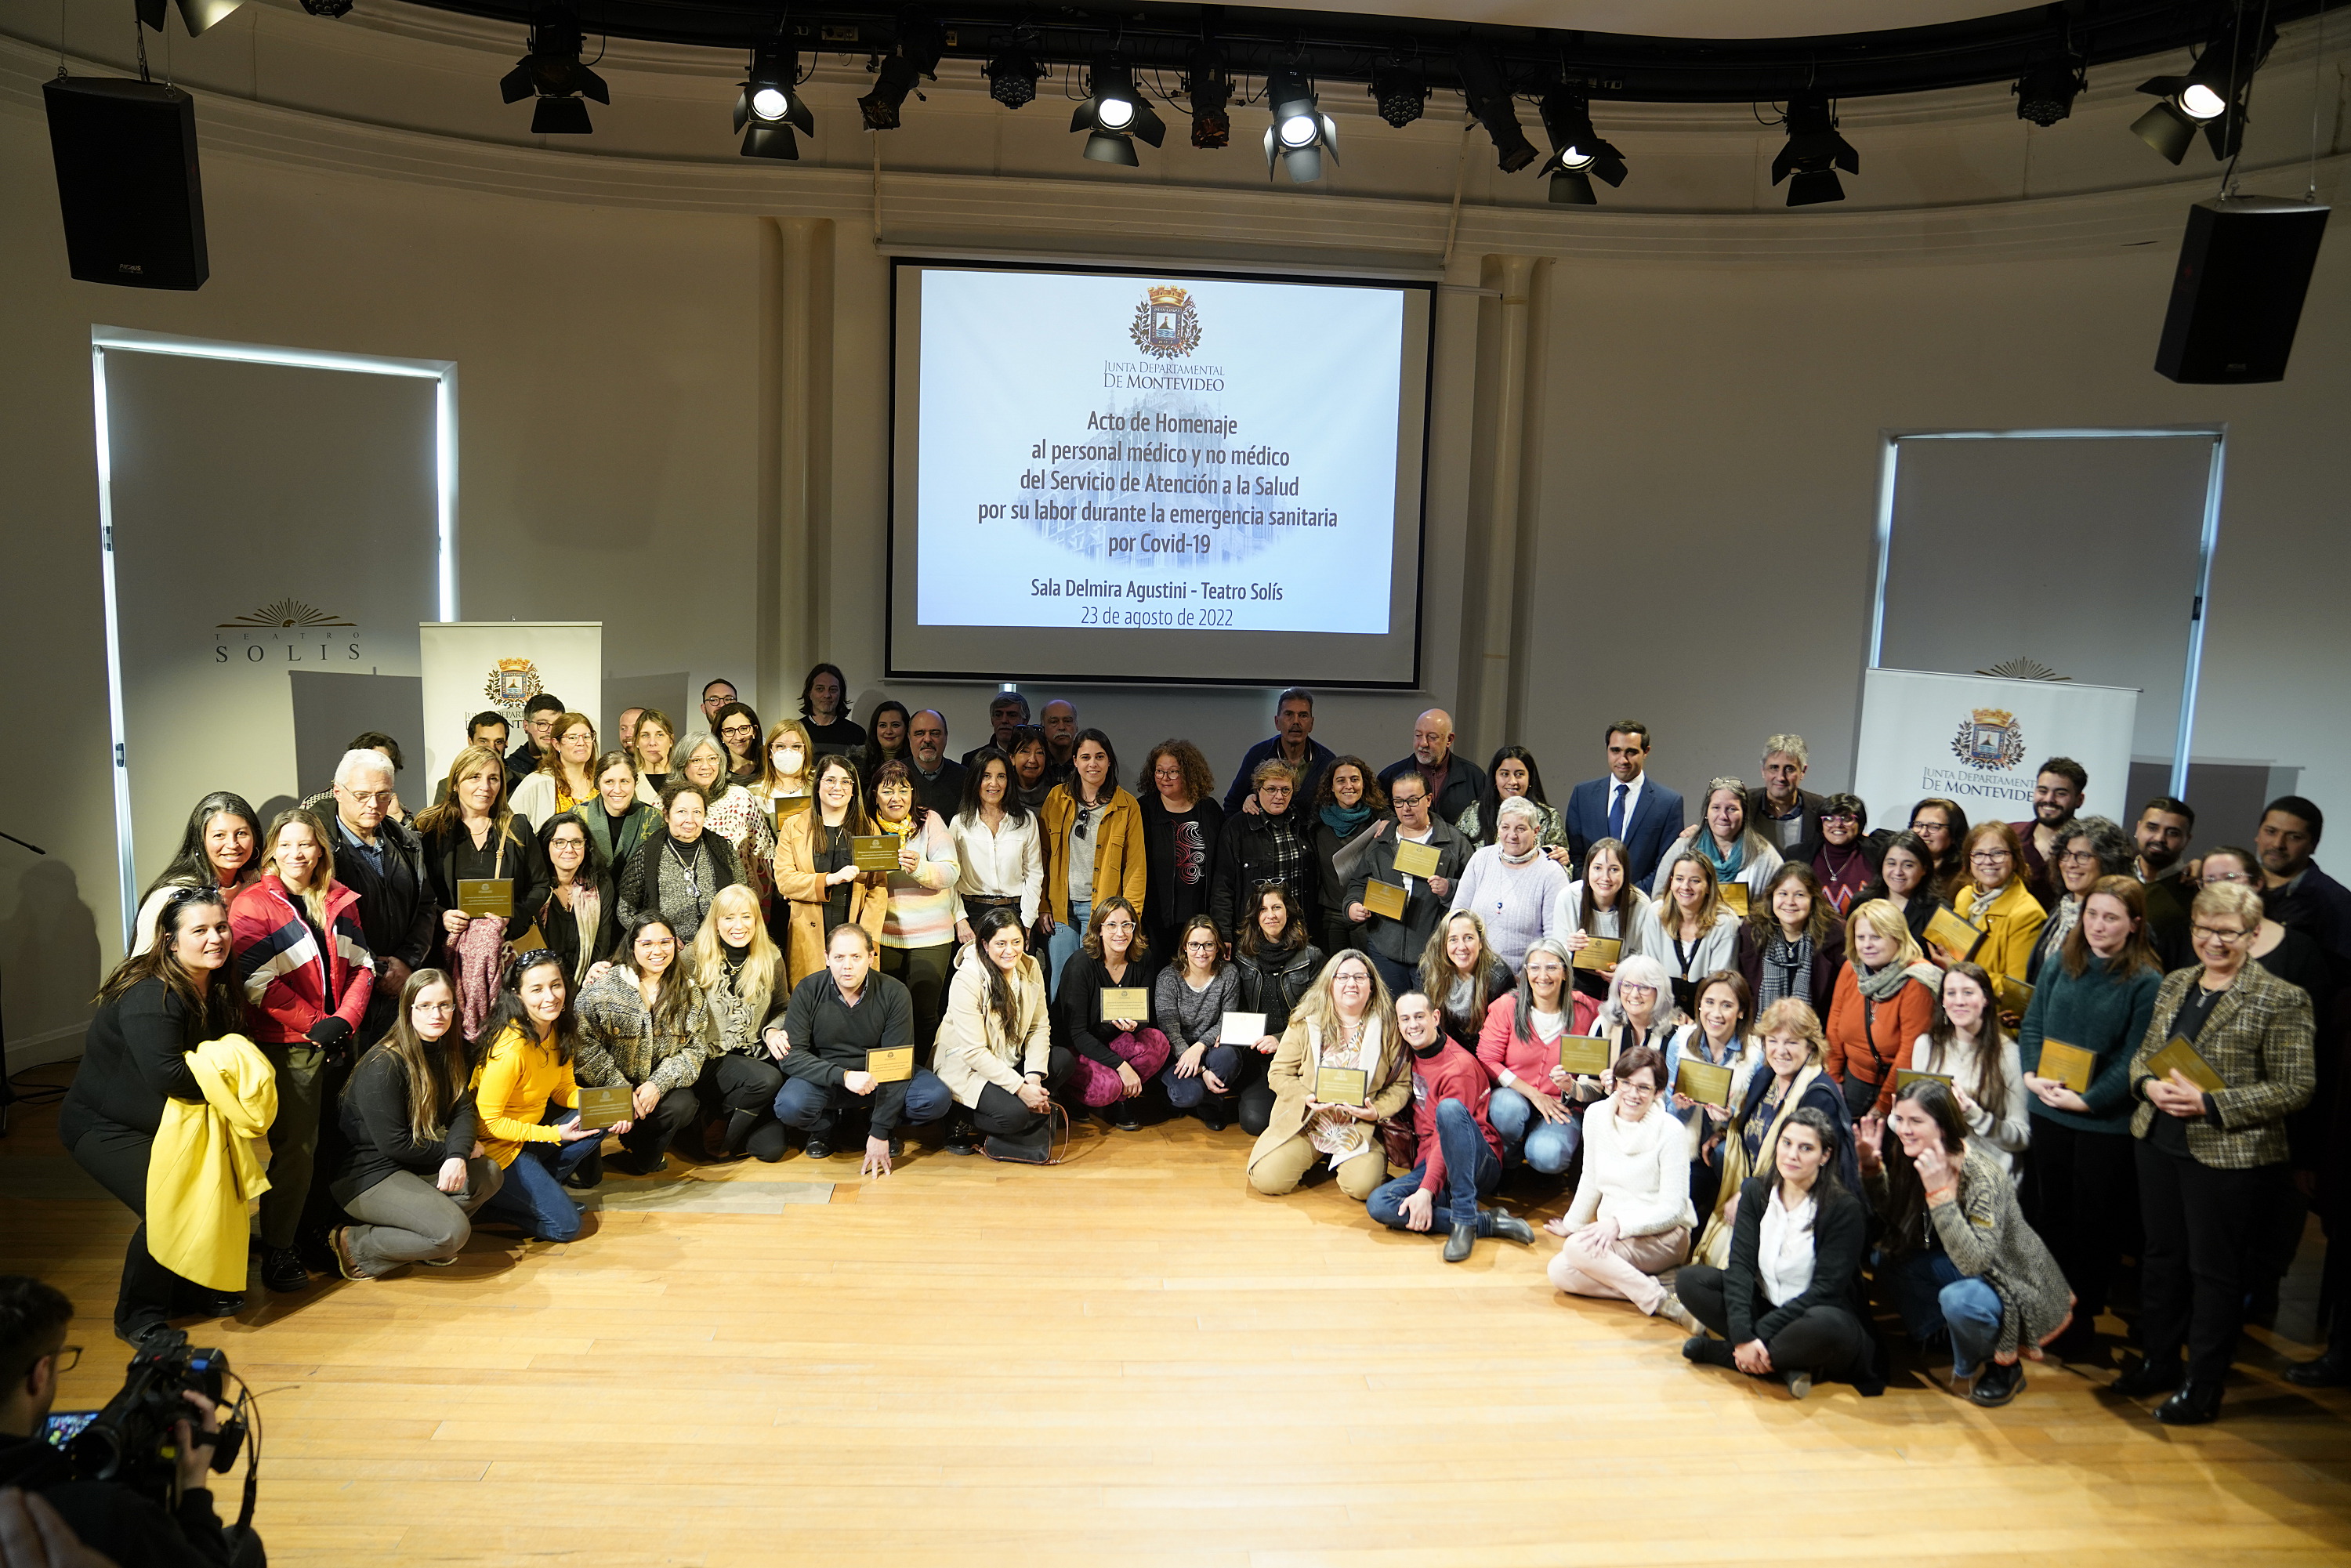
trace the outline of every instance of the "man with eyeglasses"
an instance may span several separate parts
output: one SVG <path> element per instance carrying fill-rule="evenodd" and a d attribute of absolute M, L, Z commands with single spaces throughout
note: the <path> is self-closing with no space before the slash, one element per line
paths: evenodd
<path fill-rule="evenodd" d="M 523 724 L 526 737 L 505 759 L 510 780 L 518 780 L 536 771 L 552 740 L 553 725 L 566 708 L 562 701 L 550 694 L 543 693 L 530 698 L 526 705 Z"/>
<path fill-rule="evenodd" d="M 1393 993 L 1417 986 L 1417 963 L 1431 936 L 1448 911 L 1454 885 L 1475 849 L 1453 826 L 1433 817 L 1427 782 L 1416 771 L 1399 775 L 1393 782 L 1390 798 L 1397 831 L 1374 838 L 1344 894 L 1347 921 L 1363 929 L 1362 942 Z M 1407 842 L 1434 848 L 1437 855 L 1437 870 L 1424 877 L 1401 874 L 1395 869 L 1399 844 Z M 1401 919 L 1373 913 L 1364 903 L 1372 881 L 1405 888 L 1405 906 Z"/>
<path fill-rule="evenodd" d="M 353 1041 L 355 1055 L 382 1037 L 398 1013 L 400 993 L 412 971 L 426 963 L 441 915 L 426 874 L 422 841 L 411 828 L 386 816 L 393 794 L 390 760 L 378 751 L 349 751 L 337 768 L 333 792 L 337 829 L 334 846 L 336 877 L 360 895 L 359 915 L 378 977 L 363 1022 Z"/>
<path fill-rule="evenodd" d="M 2017 871 L 2036 900 L 2046 909 L 2053 904 L 2062 888 L 2053 871 L 2053 861 L 2064 843 L 2064 835 L 2086 797 L 2087 771 L 2077 762 L 2063 756 L 2046 759 L 2036 772 L 2032 799 L 2033 813 L 2032 820 L 2009 824 L 2019 839 L 2022 855 Z"/>
<path fill-rule="evenodd" d="M 1458 821 L 1466 810 L 1481 800 L 1489 785 L 1486 773 L 1479 765 L 1455 749 L 1456 732 L 1452 716 L 1444 710 L 1432 708 L 1420 714 L 1415 722 L 1411 754 L 1380 770 L 1379 782 L 1385 789 L 1408 773 L 1416 774 L 1431 790 L 1436 816 L 1447 822 Z"/>
<path fill-rule="evenodd" d="M 54 1287 L 29 1276 L 0 1275 L 0 1563 L 66 1568 L 101 1563 L 168 1568 L 260 1560 L 259 1539 L 232 1541 L 222 1527 L 208 1484 L 220 1417 L 214 1401 L 192 1391 L 182 1396 L 191 1408 L 174 1431 L 176 1489 L 169 1505 L 126 1483 L 78 1479 L 43 1433 L 63 1374 L 77 1366 L 84 1348 L 65 1343 L 75 1311 L 71 1301 Z"/>

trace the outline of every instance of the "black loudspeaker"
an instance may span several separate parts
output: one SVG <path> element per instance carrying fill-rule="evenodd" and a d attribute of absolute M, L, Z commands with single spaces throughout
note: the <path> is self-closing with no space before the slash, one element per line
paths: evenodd
<path fill-rule="evenodd" d="M 2183 384 L 2281 382 L 2330 210 L 2323 205 L 2267 196 L 2207 199 L 2191 206 L 2156 364 L 2158 373 Z"/>
<path fill-rule="evenodd" d="M 72 277 L 80 280 L 153 288 L 196 289 L 208 278 L 209 268 L 198 164 L 193 97 L 184 90 L 161 83 L 96 78 L 52 79 L 43 85 Z"/>

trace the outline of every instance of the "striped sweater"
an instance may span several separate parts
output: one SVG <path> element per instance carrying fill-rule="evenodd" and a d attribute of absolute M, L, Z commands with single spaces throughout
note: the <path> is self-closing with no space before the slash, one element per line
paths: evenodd
<path fill-rule="evenodd" d="M 235 969 L 254 1037 L 262 1044 L 304 1041 L 309 1030 L 327 1016 L 340 1017 L 356 1031 L 367 1010 L 375 977 L 360 918 L 358 894 L 339 882 L 330 881 L 324 896 L 326 952 L 302 903 L 273 872 L 238 892 L 229 910 Z"/>

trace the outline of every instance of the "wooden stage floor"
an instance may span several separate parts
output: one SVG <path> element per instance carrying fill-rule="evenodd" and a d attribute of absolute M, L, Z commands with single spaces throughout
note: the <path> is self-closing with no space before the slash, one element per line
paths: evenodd
<path fill-rule="evenodd" d="M 555 1248 L 485 1231 L 454 1268 L 273 1299 L 256 1282 L 242 1318 L 191 1327 L 262 1391 L 266 1434 L 257 1523 L 277 1565 L 929 1563 L 1503 1565 L 1855 1562 L 2279 1564 L 2351 1562 L 2351 1395 L 2296 1391 L 2279 1374 L 2310 1347 L 2266 1330 L 2250 1335 L 2220 1425 L 2175 1432 L 2098 1390 L 2110 1373 L 2033 1367 L 2016 1403 L 1989 1413 L 1951 1397 L 1905 1352 L 1882 1399 L 1825 1386 L 1810 1398 L 1683 1363 L 1677 1331 L 1620 1304 L 1564 1299 L 1543 1278 L 1552 1248 L 1483 1242 L 1467 1265 L 1443 1265 L 1436 1240 L 1384 1233 L 1328 1182 L 1284 1201 L 1255 1197 L 1241 1181 L 1247 1138 L 1183 1121 L 1133 1135 L 1081 1131 L 1072 1163 L 1052 1170 L 1002 1166 L 917 1146 L 888 1182 L 859 1185 L 853 1156 L 715 1168 L 682 1164 L 656 1181 L 607 1180 L 611 1200 L 578 1243 Z M 53 1141 L 53 1110 L 32 1109 L 0 1145 L 0 1270 L 37 1272 L 75 1297 L 86 1355 L 59 1407 L 96 1406 L 120 1380 L 107 1322 L 129 1217 L 82 1180 Z M 2307 1337 L 2311 1239 L 2283 1321 Z M 1557 1211 L 1559 1194 L 1508 1187 L 1504 1197 L 1535 1220 Z"/>

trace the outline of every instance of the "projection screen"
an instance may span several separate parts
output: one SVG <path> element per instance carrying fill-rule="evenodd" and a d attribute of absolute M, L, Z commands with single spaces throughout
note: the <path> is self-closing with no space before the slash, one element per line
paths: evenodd
<path fill-rule="evenodd" d="M 1409 687 L 1416 684 L 1431 287 L 1390 281 L 901 259 L 895 266 L 889 663 L 893 677 Z"/>

